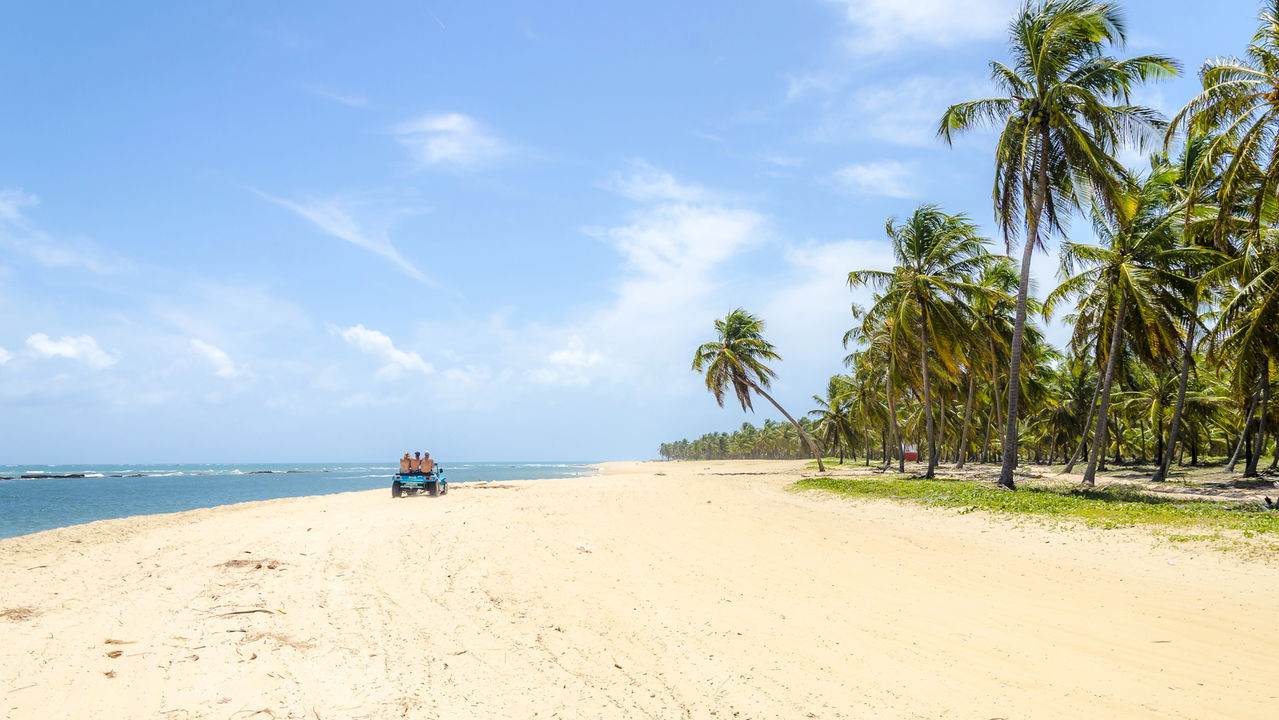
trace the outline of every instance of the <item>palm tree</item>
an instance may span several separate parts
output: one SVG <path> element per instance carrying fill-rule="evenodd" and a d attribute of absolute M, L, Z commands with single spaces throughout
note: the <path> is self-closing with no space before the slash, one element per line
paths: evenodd
<path fill-rule="evenodd" d="M 707 387 L 722 408 L 724 404 L 726 389 L 731 386 L 743 410 L 752 410 L 751 393 L 756 393 L 769 401 L 793 424 L 815 458 L 819 472 L 825 472 L 821 454 L 804 428 L 773 398 L 764 390 L 777 374 L 767 366 L 766 361 L 777 361 L 781 359 L 774 349 L 762 336 L 764 325 L 760 319 L 739 307 L 715 322 L 718 340 L 701 345 L 696 351 L 692 366 L 693 370 L 704 374 Z"/>
<path fill-rule="evenodd" d="M 888 372 L 883 363 L 877 362 L 878 354 L 869 349 L 852 353 L 845 358 L 845 365 L 852 371 L 851 382 L 852 392 L 848 407 L 852 420 L 861 425 L 865 438 L 865 462 L 869 466 L 872 446 L 872 428 L 880 427 L 881 450 L 886 466 L 891 456 L 889 452 L 888 415 L 885 395 L 880 389 L 887 389 L 883 378 Z"/>
<path fill-rule="evenodd" d="M 938 458 L 938 447 L 930 369 L 930 365 L 935 358 L 944 370 L 954 373 L 958 365 L 959 348 L 972 322 L 967 300 L 969 296 L 988 292 L 985 288 L 969 282 L 968 278 L 979 273 L 991 260 L 975 225 L 962 214 L 948 215 L 934 205 L 922 205 L 899 225 L 891 218 L 885 223 L 897 264 L 893 271 L 855 270 L 848 274 L 848 286 L 872 285 L 883 290 L 869 312 L 876 316 L 893 316 L 900 326 L 915 328 L 928 452 L 926 478 L 933 478 Z"/>
<path fill-rule="evenodd" d="M 1234 360 L 1233 382 L 1239 395 L 1251 394 L 1254 410 L 1248 416 L 1256 418 L 1256 442 L 1245 471 L 1248 476 L 1256 475 L 1258 461 L 1266 441 L 1265 433 L 1270 403 L 1270 370 L 1272 363 L 1279 359 L 1279 230 L 1267 229 L 1247 237 L 1239 255 L 1226 261 L 1206 275 L 1205 280 L 1220 281 L 1229 277 L 1238 285 L 1223 306 L 1212 339 L 1214 357 Z M 1249 433 L 1250 423 L 1244 422 L 1244 437 Z"/>
<path fill-rule="evenodd" d="M 1217 159 L 1210 152 L 1217 140 L 1213 136 L 1189 134 L 1176 164 L 1176 176 L 1169 188 L 1177 199 L 1182 217 L 1182 245 L 1212 246 L 1207 229 L 1212 217 L 1220 218 L 1229 211 L 1214 206 L 1219 178 Z M 1160 482 L 1165 480 L 1177 446 L 1194 357 L 1195 339 L 1200 325 L 1199 310 L 1202 294 L 1201 284 L 1197 281 L 1192 290 L 1192 296 L 1185 298 L 1187 309 L 1187 322 L 1182 344 L 1182 355 L 1177 394 L 1169 427 L 1167 446 L 1151 481 Z M 1188 268 L 1188 275 L 1198 280 L 1207 268 Z"/>
<path fill-rule="evenodd" d="M 855 461 L 856 441 L 849 414 L 849 406 L 855 391 L 851 378 L 841 375 L 834 375 L 828 382 L 825 397 L 815 395 L 811 396 L 818 408 L 807 413 L 816 419 L 815 430 L 827 450 L 838 449 L 840 464 L 843 464 L 846 449 L 852 453 Z"/>
<path fill-rule="evenodd" d="M 1167 140 L 1185 126 L 1197 133 L 1217 132 L 1205 153 L 1212 157 L 1229 157 L 1220 176 L 1220 205 L 1224 208 L 1246 203 L 1250 206 L 1254 231 L 1260 227 L 1264 203 L 1272 201 L 1279 186 L 1279 155 L 1276 150 L 1279 127 L 1279 0 L 1268 0 L 1259 18 L 1260 26 L 1246 52 L 1246 58 L 1214 58 L 1205 62 L 1200 73 L 1204 90 L 1187 103 L 1169 125 Z M 1220 230 L 1224 234 L 1227 216 L 1223 215 Z"/>
<path fill-rule="evenodd" d="M 1035 249 L 1042 246 L 1041 230 L 1062 231 L 1061 216 L 1080 204 L 1079 197 L 1088 194 L 1109 212 L 1121 191 L 1122 166 L 1112 156 L 1121 145 L 1140 138 L 1161 124 L 1155 111 L 1129 104 L 1130 89 L 1140 81 L 1176 75 L 1179 66 L 1172 58 L 1150 54 L 1121 61 L 1103 54 L 1107 46 L 1121 47 L 1126 39 L 1122 14 L 1116 4 L 1086 0 L 1047 0 L 1023 5 L 1010 26 L 1010 40 L 1013 68 L 995 60 L 990 64 L 993 80 L 1007 95 L 951 105 L 940 120 L 939 135 L 950 145 L 953 134 L 981 125 L 1002 126 L 995 154 L 994 210 L 1009 246 L 1024 224 L 1025 237 L 1008 377 L 1019 379 L 1031 262 Z M 1011 490 L 1018 449 L 1019 382 L 1009 382 L 1003 462 L 999 484 Z"/>
<path fill-rule="evenodd" d="M 858 376 L 870 375 L 882 380 L 884 389 L 884 470 L 890 465 L 895 456 L 898 460 L 898 472 L 905 472 L 902 436 L 899 424 L 899 410 L 897 404 L 897 388 L 901 383 L 900 361 L 908 341 L 908 334 L 904 332 L 896 316 L 885 312 L 883 305 L 877 302 L 873 307 L 876 312 L 866 312 L 854 304 L 853 317 L 863 322 L 845 333 L 843 342 L 846 347 L 853 342 L 864 343 L 866 347 L 864 351 L 852 354 L 845 358 L 845 364 L 851 367 L 858 366 Z"/>
<path fill-rule="evenodd" d="M 1174 358 L 1180 340 L 1175 321 L 1185 317 L 1187 310 L 1182 300 L 1193 292 L 1195 283 L 1173 270 L 1198 261 L 1203 249 L 1179 247 L 1180 217 L 1169 211 L 1170 187 L 1177 174 L 1174 168 L 1157 167 L 1142 185 L 1118 199 L 1114 222 L 1109 221 L 1099 208 L 1093 209 L 1094 229 L 1104 246 L 1066 242 L 1062 245 L 1063 274 L 1071 274 L 1082 264 L 1084 270 L 1067 278 L 1051 295 L 1045 305 L 1049 310 L 1067 296 L 1080 299 L 1081 318 L 1091 318 L 1096 324 L 1099 339 L 1108 324 L 1110 335 L 1091 451 L 1082 484 L 1094 486 L 1097 467 L 1105 448 L 1109 401 L 1125 337 L 1144 359 Z"/>
<path fill-rule="evenodd" d="M 972 296 L 973 323 L 970 329 L 973 343 L 968 352 L 969 365 L 973 365 L 981 359 L 986 367 L 976 373 L 987 378 L 990 397 L 990 405 L 987 415 L 985 447 L 989 446 L 991 425 L 1000 423 L 999 411 L 1000 399 L 1002 395 L 998 367 L 1007 356 L 1008 344 L 1013 332 L 1010 320 L 1014 310 L 1014 299 L 1019 283 L 1018 272 L 1006 256 L 997 256 L 984 267 L 974 282 L 985 290 Z M 1028 298 L 1028 310 L 1039 313 L 1038 300 Z M 963 466 L 965 458 L 961 453 L 959 467 Z M 965 432 L 969 422 L 965 419 Z"/>

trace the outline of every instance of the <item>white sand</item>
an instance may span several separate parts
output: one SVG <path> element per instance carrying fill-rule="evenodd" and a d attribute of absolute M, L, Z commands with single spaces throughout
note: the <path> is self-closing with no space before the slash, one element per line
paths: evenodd
<path fill-rule="evenodd" d="M 1279 718 L 1279 637 L 1274 628 L 1279 570 L 1214 551 L 1190 552 L 1133 532 L 1063 530 L 904 505 L 783 491 L 802 465 L 790 462 L 610 464 L 603 477 L 472 486 L 456 485 L 447 497 L 391 499 L 388 491 L 271 501 L 169 515 L 107 521 L 0 541 L 0 688 L 0 714 L 7 718 L 805 718 Z"/>

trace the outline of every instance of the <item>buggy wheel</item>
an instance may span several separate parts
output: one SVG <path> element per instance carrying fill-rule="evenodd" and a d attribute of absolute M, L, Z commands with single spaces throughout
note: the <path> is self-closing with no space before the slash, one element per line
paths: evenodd
<path fill-rule="evenodd" d="M 392 483 L 391 490 L 393 498 L 399 498 L 401 494 L 402 483 L 397 480 Z"/>
<path fill-rule="evenodd" d="M 441 493 L 442 495 L 446 495 L 448 492 L 448 483 L 444 481 L 440 481 Z"/>
<path fill-rule="evenodd" d="M 431 482 L 426 485 L 429 489 L 429 493 L 431 497 L 437 497 L 439 494 L 439 482 Z"/>

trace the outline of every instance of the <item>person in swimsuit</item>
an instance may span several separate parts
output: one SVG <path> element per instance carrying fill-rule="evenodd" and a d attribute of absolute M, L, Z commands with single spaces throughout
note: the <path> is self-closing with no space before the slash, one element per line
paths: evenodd
<path fill-rule="evenodd" d="M 400 461 L 399 468 L 399 472 L 401 475 L 412 472 L 412 459 L 407 451 L 406 451 Z"/>
<path fill-rule="evenodd" d="M 429 474 L 433 471 L 435 463 L 430 457 L 429 452 L 422 452 L 423 456 L 419 468 L 423 474 Z"/>

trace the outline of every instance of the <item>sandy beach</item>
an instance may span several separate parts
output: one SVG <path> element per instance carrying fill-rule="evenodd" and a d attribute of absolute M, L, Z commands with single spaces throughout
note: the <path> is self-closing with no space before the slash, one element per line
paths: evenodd
<path fill-rule="evenodd" d="M 800 461 L 609 463 L 598 477 L 454 486 L 449 496 L 391 499 L 387 490 L 269 501 L 167 515 L 105 521 L 0 541 L 0 714 L 13 720 L 33 718 L 1273 718 L 1279 710 L 1279 640 L 1273 630 L 1279 571 L 1236 555 L 1175 547 L 1141 532 L 1064 529 L 937 509 L 784 490 L 802 471 Z"/>

